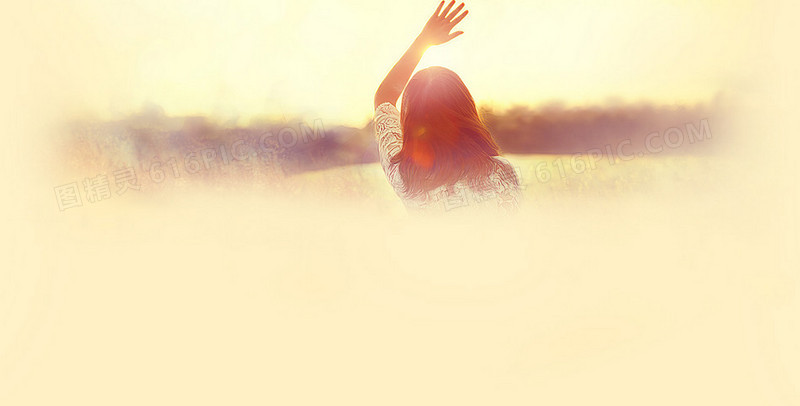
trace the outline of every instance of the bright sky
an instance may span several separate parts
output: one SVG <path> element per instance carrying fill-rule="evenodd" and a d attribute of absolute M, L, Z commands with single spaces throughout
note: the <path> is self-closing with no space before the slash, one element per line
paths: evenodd
<path fill-rule="evenodd" d="M 411 0 L 392 2 L 356 0 L 143 0 L 133 1 L 81 0 L 36 6 L 36 2 L 21 6 L 31 17 L 13 29 L 25 39 L 32 62 L 29 76 L 50 88 L 48 92 L 69 114 L 86 114 L 106 118 L 137 111 L 146 101 L 160 105 L 171 115 L 198 114 L 240 118 L 241 125 L 254 116 L 321 118 L 329 123 L 361 125 L 370 119 L 374 92 L 383 77 L 408 46 L 437 5 L 437 0 Z M 752 1 L 609 0 L 605 1 L 558 0 L 518 1 L 474 0 L 466 4 L 471 13 L 459 26 L 467 33 L 448 44 L 431 49 L 419 66 L 444 65 L 460 74 L 479 103 L 490 103 L 499 108 L 518 103 L 535 104 L 556 100 L 571 104 L 599 103 L 610 99 L 675 103 L 707 101 L 736 78 L 756 42 Z"/>

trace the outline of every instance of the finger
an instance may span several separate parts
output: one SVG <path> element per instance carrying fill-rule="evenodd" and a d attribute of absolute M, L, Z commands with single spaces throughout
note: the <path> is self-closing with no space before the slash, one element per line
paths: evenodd
<path fill-rule="evenodd" d="M 445 0 L 442 0 L 433 14 L 434 17 L 438 17 L 439 13 L 441 10 L 445 2 Z"/>
<path fill-rule="evenodd" d="M 441 15 L 442 16 L 446 16 L 452 7 L 455 3 L 455 0 L 451 0 L 448 5 L 444 10 Z"/>
<path fill-rule="evenodd" d="M 451 40 L 458 36 L 462 35 L 465 32 L 461 31 L 457 31 L 449 35 L 447 41 Z"/>
<path fill-rule="evenodd" d="M 468 13 L 468 10 L 465 10 L 465 11 L 450 23 L 454 26 L 464 19 Z"/>
<path fill-rule="evenodd" d="M 453 19 L 464 6 L 464 5 L 463 1 L 459 6 L 445 17 L 445 19 L 449 21 Z"/>

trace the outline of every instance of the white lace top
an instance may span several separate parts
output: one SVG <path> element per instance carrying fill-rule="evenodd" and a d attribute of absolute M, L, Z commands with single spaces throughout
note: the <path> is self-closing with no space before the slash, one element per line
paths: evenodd
<path fill-rule="evenodd" d="M 443 185 L 420 196 L 411 197 L 404 193 L 404 183 L 398 169 L 400 163 L 390 164 L 391 158 L 400 152 L 403 144 L 399 111 L 393 104 L 386 102 L 376 108 L 374 120 L 375 134 L 379 150 L 380 162 L 390 184 L 408 209 L 412 211 L 445 211 L 470 208 L 498 210 L 502 212 L 515 212 L 521 199 L 519 174 L 506 158 L 500 156 L 492 157 L 496 164 L 488 182 L 481 186 L 470 185 L 464 180 L 460 180 L 454 185 Z"/>

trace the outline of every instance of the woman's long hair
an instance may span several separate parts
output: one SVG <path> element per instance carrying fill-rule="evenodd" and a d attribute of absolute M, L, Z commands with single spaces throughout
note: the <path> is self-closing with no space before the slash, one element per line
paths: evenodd
<path fill-rule="evenodd" d="M 455 72 L 442 67 L 429 67 L 418 72 L 410 79 L 404 91 L 401 108 L 401 125 L 403 136 L 402 150 L 392 159 L 391 163 L 399 163 L 399 172 L 404 182 L 406 194 L 415 196 L 444 185 L 451 185 L 464 178 L 471 184 L 479 184 L 487 179 L 495 164 L 491 158 L 500 154 L 499 148 L 478 114 L 473 98 L 463 82 Z"/>

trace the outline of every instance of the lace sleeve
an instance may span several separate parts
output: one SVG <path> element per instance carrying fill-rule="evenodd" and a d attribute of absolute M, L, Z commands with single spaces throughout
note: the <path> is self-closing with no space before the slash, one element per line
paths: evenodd
<path fill-rule="evenodd" d="M 400 114 L 396 107 L 389 102 L 384 102 L 376 108 L 374 120 L 375 135 L 379 151 L 380 162 L 385 173 L 390 183 L 399 195 L 403 187 L 403 183 L 398 171 L 398 165 L 390 163 L 391 159 L 401 151 L 403 141 L 400 123 Z"/>
<path fill-rule="evenodd" d="M 510 211 L 517 211 L 522 198 L 521 187 L 520 174 L 516 167 L 511 164 L 505 157 L 496 157 L 502 164 L 498 173 L 498 191 L 499 196 L 498 205 L 503 208 Z"/>

